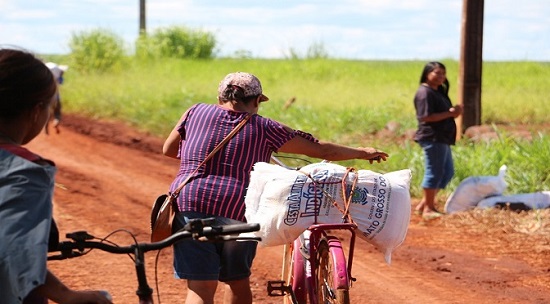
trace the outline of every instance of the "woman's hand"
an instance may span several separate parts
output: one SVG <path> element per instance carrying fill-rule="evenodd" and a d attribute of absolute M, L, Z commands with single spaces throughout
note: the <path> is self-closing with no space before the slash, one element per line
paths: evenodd
<path fill-rule="evenodd" d="M 106 297 L 104 292 L 100 291 L 84 290 L 86 291 L 71 291 L 71 293 L 64 301 L 59 303 L 76 304 L 88 304 L 92 303 L 97 304 L 112 304 L 112 300 Z"/>
<path fill-rule="evenodd" d="M 386 160 L 389 156 L 390 155 L 385 152 L 371 147 L 362 147 L 358 149 L 364 150 L 362 151 L 366 153 L 366 157 L 362 158 L 368 160 L 370 164 L 373 164 L 375 161 L 379 163 L 382 161 L 386 161 Z"/>
<path fill-rule="evenodd" d="M 462 114 L 463 112 L 463 106 L 460 104 L 459 104 L 449 109 L 449 112 L 451 112 L 452 117 L 456 118 Z"/>
<path fill-rule="evenodd" d="M 96 291 L 92 290 L 78 291 L 69 288 L 65 285 L 52 273 L 48 270 L 45 283 L 34 289 L 32 292 L 38 295 L 49 299 L 56 303 L 65 304 L 113 304 L 109 294 L 103 291 Z"/>

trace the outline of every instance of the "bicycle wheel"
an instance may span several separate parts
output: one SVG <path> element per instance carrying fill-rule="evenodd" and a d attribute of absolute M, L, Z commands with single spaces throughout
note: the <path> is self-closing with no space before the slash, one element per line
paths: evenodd
<path fill-rule="evenodd" d="M 346 261 L 341 242 L 335 237 L 331 236 L 327 236 L 320 242 L 317 254 L 317 295 L 319 304 L 350 304 L 349 291 L 349 279 Z"/>
<path fill-rule="evenodd" d="M 307 296 L 305 272 L 305 261 L 299 250 L 300 242 L 299 240 L 295 240 L 293 244 L 285 245 L 285 255 L 283 263 L 283 275 L 282 280 L 286 281 L 286 285 L 291 286 L 297 303 L 302 304 L 307 303 Z M 292 297 L 288 295 L 284 297 L 284 304 L 293 304 Z"/>

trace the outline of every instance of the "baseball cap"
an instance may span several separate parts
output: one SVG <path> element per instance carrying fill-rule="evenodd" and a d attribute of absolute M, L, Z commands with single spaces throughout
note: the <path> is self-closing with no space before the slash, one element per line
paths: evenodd
<path fill-rule="evenodd" d="M 228 85 L 232 85 L 237 86 L 243 89 L 245 97 L 256 96 L 260 95 L 261 97 L 260 101 L 268 101 L 269 99 L 267 96 L 263 95 L 262 90 L 261 84 L 258 78 L 252 74 L 241 72 L 229 73 L 219 84 L 218 93 L 220 97 Z"/>

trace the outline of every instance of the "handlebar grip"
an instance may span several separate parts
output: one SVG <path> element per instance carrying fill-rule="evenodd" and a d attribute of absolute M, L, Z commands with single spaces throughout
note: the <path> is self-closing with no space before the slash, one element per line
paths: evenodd
<path fill-rule="evenodd" d="M 223 226 L 223 231 L 229 233 L 239 233 L 256 231 L 260 230 L 260 224 L 256 223 L 248 223 L 246 224 L 239 224 L 233 225 Z"/>
<path fill-rule="evenodd" d="M 209 227 L 205 227 L 203 231 L 205 235 L 214 234 L 235 234 L 249 232 L 257 231 L 260 229 L 260 225 L 257 223 L 244 223 L 242 224 L 235 224 Z"/>
<path fill-rule="evenodd" d="M 100 292 L 107 300 L 111 301 L 113 300 L 111 295 L 108 291 L 104 290 L 100 290 Z"/>

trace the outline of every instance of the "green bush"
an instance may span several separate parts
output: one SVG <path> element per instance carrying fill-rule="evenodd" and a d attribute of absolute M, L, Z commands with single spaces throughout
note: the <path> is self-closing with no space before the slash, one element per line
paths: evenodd
<path fill-rule="evenodd" d="M 166 58 L 209 59 L 213 57 L 216 44 L 216 40 L 213 34 L 197 30 L 193 30 L 188 28 L 175 26 L 173 27 L 157 29 L 152 35 L 141 35 L 136 42 L 136 56 L 142 58 Z"/>
<path fill-rule="evenodd" d="M 70 58 L 72 67 L 82 72 L 97 71 L 106 71 L 121 63 L 125 54 L 123 40 L 110 30 L 102 29 L 96 29 L 88 31 L 84 31 L 73 33 L 69 42 L 69 46 L 71 50 Z"/>

